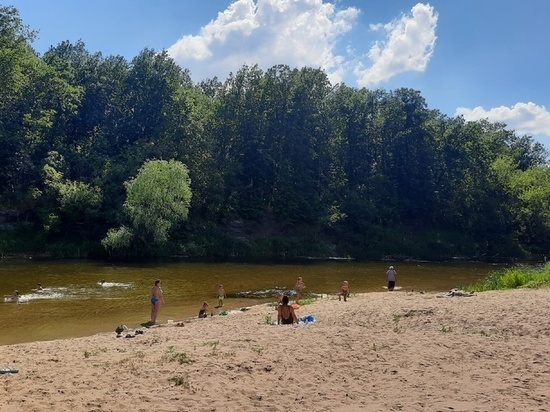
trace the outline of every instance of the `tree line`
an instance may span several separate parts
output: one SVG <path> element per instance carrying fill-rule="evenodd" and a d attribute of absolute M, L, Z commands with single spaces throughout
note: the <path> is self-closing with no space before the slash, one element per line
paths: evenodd
<path fill-rule="evenodd" d="M 37 34 L 23 23 L 14 7 L 0 7 L 0 213 L 0 253 L 25 250 L 44 251 L 56 256 L 136 256 L 259 257 L 344 256 L 375 259 L 386 257 L 445 259 L 458 256 L 531 258 L 547 254 L 550 237 L 550 175 L 545 148 L 528 136 L 519 136 L 503 124 L 480 121 L 470 122 L 430 109 L 419 91 L 403 88 L 391 91 L 332 85 L 323 70 L 276 65 L 264 71 L 256 66 L 245 66 L 222 82 L 217 77 L 194 84 L 188 70 L 180 68 L 166 52 L 144 49 L 133 59 L 87 52 L 84 42 L 61 42 L 40 56 L 31 46 Z"/>

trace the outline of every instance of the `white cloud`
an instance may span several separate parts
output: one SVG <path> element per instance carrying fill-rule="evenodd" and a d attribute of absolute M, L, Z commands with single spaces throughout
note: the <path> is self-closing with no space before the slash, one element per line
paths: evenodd
<path fill-rule="evenodd" d="M 471 108 L 460 107 L 456 109 L 455 116 L 463 116 L 466 121 L 474 121 L 482 119 L 487 119 L 491 122 L 496 122 L 505 123 L 509 129 L 515 130 L 517 134 L 522 135 L 526 134 L 535 137 L 543 137 L 550 138 L 550 113 L 545 106 L 540 106 L 531 102 L 526 103 L 520 102 L 511 107 L 503 106 L 498 107 L 487 110 L 480 106 L 470 109 Z"/>
<path fill-rule="evenodd" d="M 438 16 L 433 7 L 428 4 L 417 3 L 411 10 L 411 14 L 402 16 L 397 20 L 387 24 L 371 24 L 370 28 L 374 31 L 384 30 L 387 34 L 385 42 L 377 42 L 373 45 L 368 53 L 368 57 L 372 63 L 371 67 L 365 68 L 364 62 L 358 61 L 354 71 L 359 86 L 370 86 L 378 84 L 400 73 L 408 71 L 416 71 L 421 72 L 425 70 L 434 50 L 436 39 L 435 33 L 437 24 Z"/>
<path fill-rule="evenodd" d="M 252 65 L 256 64 L 264 70 L 277 64 L 285 64 L 291 67 L 301 67 L 306 66 L 324 69 L 332 82 L 340 82 L 344 72 L 345 58 L 335 53 L 335 46 L 340 37 L 351 30 L 360 12 L 355 8 L 338 9 L 334 4 L 318 0 L 236 0 L 213 20 L 201 28 L 199 34 L 184 36 L 168 49 L 169 54 L 182 66 L 190 69 L 195 80 L 200 80 L 217 76 L 223 79 L 231 72 L 237 71 L 245 64 Z"/>

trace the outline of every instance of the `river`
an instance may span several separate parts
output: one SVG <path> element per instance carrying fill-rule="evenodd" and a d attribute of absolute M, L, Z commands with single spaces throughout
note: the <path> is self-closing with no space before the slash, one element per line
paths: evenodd
<path fill-rule="evenodd" d="M 274 301 L 277 291 L 291 291 L 298 276 L 302 276 L 309 294 L 337 294 L 344 279 L 349 282 L 351 293 L 382 292 L 385 284 L 385 272 L 390 264 L 394 265 L 398 273 L 397 284 L 401 289 L 397 293 L 408 291 L 444 291 L 474 282 L 504 266 L 481 263 L 411 263 L 336 261 L 309 261 L 298 263 L 210 263 L 182 262 L 131 264 L 114 264 L 92 261 L 61 261 L 1 260 L 0 265 L 0 293 L 7 296 L 17 289 L 21 295 L 18 303 L 2 302 L 2 315 L 0 319 L 0 345 L 92 335 L 96 333 L 114 331 L 118 324 L 136 327 L 150 319 L 149 291 L 155 280 L 160 277 L 165 296 L 165 304 L 160 310 L 159 323 L 196 317 L 203 301 L 209 301 L 211 310 L 217 313 L 215 296 L 219 285 L 223 284 L 227 293 L 224 309 L 234 309 Z M 41 293 L 34 290 L 39 282 L 45 290 Z"/>

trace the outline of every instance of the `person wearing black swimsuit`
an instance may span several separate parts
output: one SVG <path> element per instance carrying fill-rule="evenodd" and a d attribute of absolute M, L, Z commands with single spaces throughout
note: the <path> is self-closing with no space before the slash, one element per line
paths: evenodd
<path fill-rule="evenodd" d="M 287 296 L 283 296 L 282 304 L 278 306 L 278 324 L 291 324 L 295 323 L 298 324 L 298 320 L 294 312 L 294 308 L 288 304 L 289 300 Z"/>

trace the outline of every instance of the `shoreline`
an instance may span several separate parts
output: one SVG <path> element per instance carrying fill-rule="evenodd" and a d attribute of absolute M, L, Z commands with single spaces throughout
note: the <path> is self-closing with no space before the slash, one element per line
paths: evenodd
<path fill-rule="evenodd" d="M 312 313 L 317 322 L 295 326 L 268 324 L 268 317 L 276 318 L 276 308 L 268 303 L 224 316 L 183 320 L 184 327 L 166 323 L 146 329 L 144 333 L 131 338 L 117 337 L 115 331 L 83 337 L 0 346 L 0 366 L 14 366 L 20 372 L 0 375 L 2 381 L 0 411 L 110 411 L 127 409 L 165 411 L 285 411 L 291 408 L 301 411 L 457 410 L 461 411 L 542 410 L 550 403 L 550 374 L 547 370 L 550 354 L 541 348 L 550 348 L 550 288 L 483 292 L 470 297 L 438 298 L 439 293 L 399 292 L 374 292 L 352 296 L 345 303 L 332 294 L 297 310 L 298 318 Z"/>

